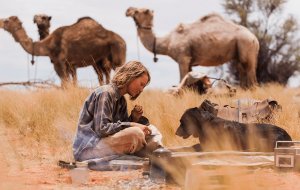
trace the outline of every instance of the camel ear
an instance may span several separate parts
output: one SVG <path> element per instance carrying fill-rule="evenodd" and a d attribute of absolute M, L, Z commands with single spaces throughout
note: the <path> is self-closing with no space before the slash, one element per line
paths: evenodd
<path fill-rule="evenodd" d="M 144 13 L 148 14 L 151 13 L 149 14 L 153 14 L 153 10 L 150 10 L 148 9 L 144 11 L 146 12 Z"/>
<path fill-rule="evenodd" d="M 137 9 L 133 7 L 129 7 L 126 12 L 126 16 L 128 17 L 129 16 L 134 16 L 134 15 L 137 11 Z"/>
<path fill-rule="evenodd" d="M 36 19 L 37 15 L 35 15 L 33 21 L 35 23 L 36 23 Z"/>
<path fill-rule="evenodd" d="M 49 16 L 48 19 L 49 22 L 52 18 L 52 16 Z"/>

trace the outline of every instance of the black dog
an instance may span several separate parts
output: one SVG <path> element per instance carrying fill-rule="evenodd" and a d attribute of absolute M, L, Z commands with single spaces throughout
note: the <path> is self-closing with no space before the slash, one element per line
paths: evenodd
<path fill-rule="evenodd" d="M 184 112 L 180 120 L 180 125 L 175 134 L 185 139 L 192 135 L 199 138 L 200 141 L 201 149 L 206 151 L 217 150 L 232 150 L 255 151 L 264 151 L 273 152 L 276 142 L 277 141 L 292 141 L 290 135 L 283 129 L 277 126 L 269 124 L 258 124 L 260 123 L 246 124 L 240 123 L 227 120 L 217 117 L 209 112 L 204 110 L 201 108 L 190 108 Z"/>

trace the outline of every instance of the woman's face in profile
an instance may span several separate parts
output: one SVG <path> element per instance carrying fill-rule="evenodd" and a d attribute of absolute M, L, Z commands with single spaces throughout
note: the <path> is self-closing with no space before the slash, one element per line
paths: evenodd
<path fill-rule="evenodd" d="M 145 73 L 143 74 L 139 77 L 135 79 L 130 82 L 127 88 L 127 93 L 132 97 L 129 99 L 135 100 L 141 93 L 147 84 L 149 79 L 147 74 Z"/>

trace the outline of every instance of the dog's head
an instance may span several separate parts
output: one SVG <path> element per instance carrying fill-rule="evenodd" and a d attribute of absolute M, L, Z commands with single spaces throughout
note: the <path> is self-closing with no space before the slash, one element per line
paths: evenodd
<path fill-rule="evenodd" d="M 181 117 L 180 121 L 180 125 L 177 129 L 175 134 L 185 139 L 191 136 L 191 135 L 196 138 L 199 138 L 201 135 L 203 130 L 202 127 L 208 121 L 212 120 L 215 116 L 207 111 L 206 111 L 201 108 L 198 108 L 197 107 L 193 108 L 187 109 Z"/>
<path fill-rule="evenodd" d="M 192 135 L 195 137 L 199 137 L 199 129 L 201 126 L 202 121 L 201 123 L 202 118 L 201 113 L 199 108 L 196 107 L 194 108 L 187 109 L 181 117 L 180 121 L 180 125 L 177 129 L 175 134 L 185 139 L 191 136 Z"/>

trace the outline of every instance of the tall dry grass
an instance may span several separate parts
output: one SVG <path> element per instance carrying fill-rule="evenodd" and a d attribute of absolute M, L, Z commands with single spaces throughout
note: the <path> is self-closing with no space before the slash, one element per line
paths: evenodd
<path fill-rule="evenodd" d="M 76 130 L 79 113 L 83 102 L 90 92 L 88 89 L 72 88 L 68 90 L 61 90 L 53 89 L 45 90 L 23 91 L 1 90 L 0 101 L 0 127 L 4 127 L 14 133 L 20 136 L 24 142 L 24 146 L 31 150 L 33 154 L 37 156 L 44 151 L 50 151 L 54 159 L 72 159 L 72 143 Z M 201 96 L 191 91 L 186 91 L 180 96 L 176 97 L 157 89 L 149 89 L 144 91 L 136 101 L 132 101 L 128 100 L 128 110 L 130 111 L 135 104 L 139 104 L 143 106 L 145 116 L 149 118 L 150 122 L 159 128 L 163 135 L 165 145 L 169 147 L 174 146 L 191 145 L 199 140 L 192 138 L 185 140 L 175 136 L 175 131 L 179 124 L 179 120 L 182 114 L 187 108 L 198 107 L 204 99 L 209 99 L 214 102 L 220 104 L 226 104 L 235 105 L 234 99 L 243 98 L 265 99 L 271 97 L 277 100 L 282 106 L 282 112 L 277 113 L 271 123 L 275 124 L 287 130 L 294 140 L 300 139 L 299 123 L 300 103 L 295 96 L 298 90 L 294 89 L 287 89 L 281 86 L 275 85 L 267 85 L 251 91 L 244 91 L 239 88 L 236 97 L 206 95 Z"/>
<path fill-rule="evenodd" d="M 85 89 L 73 88 L 66 91 L 55 89 L 31 91 L 16 91 L 4 90 L 0 91 L 1 95 L 0 96 L 0 127 L 4 127 L 8 129 L 19 138 L 21 138 L 31 155 L 38 157 L 45 151 L 51 151 L 52 156 L 62 155 L 69 158 L 72 156 L 71 151 L 71 144 L 78 117 L 78 113 L 84 100 L 89 92 Z"/>

